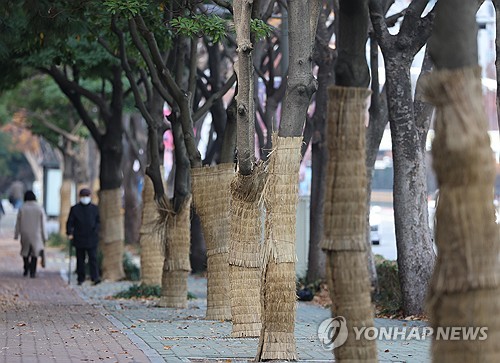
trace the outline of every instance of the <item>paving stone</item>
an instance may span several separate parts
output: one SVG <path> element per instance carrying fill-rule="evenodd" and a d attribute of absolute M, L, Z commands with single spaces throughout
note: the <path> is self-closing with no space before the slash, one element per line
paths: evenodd
<path fill-rule="evenodd" d="M 72 275 L 69 286 L 67 279 L 68 260 L 59 250 L 47 249 L 47 269 L 39 269 L 38 277 L 34 279 L 22 277 L 22 260 L 19 254 L 19 242 L 13 240 L 12 222 L 14 218 L 11 214 L 9 226 L 2 221 L 0 238 L 0 363 L 33 362 L 71 362 L 94 361 L 104 362 L 207 363 L 223 362 L 240 363 L 252 361 L 256 353 L 258 342 L 257 338 L 231 338 L 231 322 L 205 321 L 206 301 L 206 279 L 200 276 L 190 276 L 188 281 L 189 291 L 196 295 L 196 299 L 190 300 L 187 309 L 172 309 L 155 307 L 156 300 L 128 300 L 110 298 L 117 293 L 127 289 L 134 283 L 129 281 L 115 282 L 104 281 L 96 287 L 87 282 L 80 286 L 76 286 L 76 276 Z M 317 337 L 317 330 L 320 323 L 330 317 L 330 311 L 310 303 L 298 302 L 295 332 L 299 362 L 333 362 L 333 352 L 324 349 Z M 380 362 L 430 362 L 430 339 L 405 341 L 377 341 Z M 375 319 L 376 327 L 423 327 L 426 323 L 384 319 Z"/>

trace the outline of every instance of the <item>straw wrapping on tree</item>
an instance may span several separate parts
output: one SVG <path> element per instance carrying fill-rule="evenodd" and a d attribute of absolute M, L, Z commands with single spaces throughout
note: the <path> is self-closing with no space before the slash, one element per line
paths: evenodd
<path fill-rule="evenodd" d="M 432 145 L 433 164 L 437 174 L 440 190 L 437 212 L 436 241 L 438 256 L 432 280 L 428 301 L 433 328 L 460 327 L 487 328 L 487 340 L 454 340 L 433 339 L 433 360 L 441 362 L 470 361 L 485 362 L 500 362 L 500 266 L 498 258 L 500 250 L 500 236 L 493 205 L 495 169 L 493 155 L 487 130 L 487 121 L 482 98 L 481 71 L 479 67 L 434 71 L 422 84 L 427 99 L 436 105 L 435 138 Z"/>
<path fill-rule="evenodd" d="M 301 153 L 302 137 L 278 137 L 277 132 L 272 135 L 273 148 L 269 156 L 269 170 L 264 192 L 264 198 L 266 211 L 265 240 L 265 247 L 262 255 L 263 265 L 269 260 L 279 263 L 284 262 L 296 262 L 296 252 L 295 248 L 296 236 L 296 209 L 298 201 L 298 188 Z"/>
<path fill-rule="evenodd" d="M 141 280 L 143 284 L 150 285 L 160 285 L 161 281 L 164 257 L 164 253 L 159 234 L 155 230 L 155 225 L 158 214 L 156 204 L 154 200 L 154 190 L 152 181 L 148 176 L 144 176 L 144 186 L 142 194 L 142 221 L 140 231 L 140 242 L 141 250 L 140 254 L 141 262 Z"/>
<path fill-rule="evenodd" d="M 229 275 L 228 251 L 227 253 L 212 254 L 207 257 L 207 266 L 211 266 L 209 270 L 207 267 L 207 304 L 206 319 L 211 320 L 231 320 L 230 288 Z"/>
<path fill-rule="evenodd" d="M 329 99 L 327 121 L 326 131 L 328 143 L 327 151 L 328 155 L 324 210 L 324 237 L 321 247 L 326 250 L 351 250 L 366 251 L 365 233 L 366 217 L 366 203 L 367 183 L 365 163 L 365 126 L 367 103 L 370 91 L 364 88 L 344 87 L 330 87 L 329 92 Z"/>
<path fill-rule="evenodd" d="M 230 183 L 234 175 L 234 164 L 229 163 L 203 168 L 193 168 L 191 172 L 192 180 L 193 199 L 196 210 L 200 218 L 207 249 L 207 305 L 206 318 L 213 320 L 231 320 L 231 314 L 229 288 L 229 264 L 228 259 L 230 232 L 230 203 L 231 199 L 230 188 Z"/>
<path fill-rule="evenodd" d="M 103 258 L 102 265 L 103 279 L 113 281 L 118 281 L 124 278 L 125 275 L 123 267 L 123 263 L 122 259 L 124 252 L 124 246 L 123 241 L 119 241 L 111 243 L 103 243 L 99 245 Z"/>
<path fill-rule="evenodd" d="M 124 238 L 124 224 L 123 211 L 121 205 L 121 188 L 109 190 L 101 190 L 99 193 L 99 208 L 101 225 L 100 228 L 100 241 L 99 245 L 103 255 L 102 270 L 103 268 L 103 278 L 114 281 L 122 279 L 125 276 L 123 268 Z"/>
<path fill-rule="evenodd" d="M 99 208 L 101 223 L 100 240 L 104 243 L 111 243 L 124 240 L 124 230 L 123 226 L 124 220 L 124 214 L 121 202 L 121 189 L 116 189 L 99 191 Z"/>
<path fill-rule="evenodd" d="M 69 215 L 69 211 L 71 207 L 71 196 L 72 182 L 67 179 L 63 179 L 60 190 L 60 195 L 61 199 L 60 204 L 59 227 L 59 232 L 61 236 L 66 236 L 66 222 Z"/>
<path fill-rule="evenodd" d="M 234 174 L 234 164 L 221 164 L 215 166 L 199 168 L 193 168 L 191 171 L 192 179 L 193 201 L 197 212 L 201 220 L 203 232 L 207 247 L 207 255 L 222 253 L 227 253 L 229 249 L 229 240 L 230 202 L 231 198 L 230 189 L 230 184 Z"/>
<path fill-rule="evenodd" d="M 296 343 L 294 333 L 296 309 L 296 277 L 295 272 L 296 252 L 295 248 L 296 234 L 296 208 L 298 200 L 298 185 L 301 156 L 300 151 L 302 143 L 302 137 L 280 137 L 276 133 L 272 135 L 273 141 L 273 149 L 270 154 L 268 177 L 264 191 L 266 214 L 264 250 L 262 256 L 263 269 L 262 304 L 262 328 L 256 360 L 276 359 L 297 360 Z"/>
<path fill-rule="evenodd" d="M 178 213 L 175 213 L 170 201 L 164 195 L 157 203 L 159 217 L 156 224 L 155 228 L 160 234 L 164 242 L 164 261 L 163 266 L 161 295 L 159 306 L 168 307 L 185 308 L 187 305 L 187 279 L 191 269 L 189 257 L 190 249 L 190 219 L 191 195 L 186 198 Z"/>
<path fill-rule="evenodd" d="M 261 286 L 261 250 L 263 234 L 262 203 L 262 193 L 266 179 L 265 165 L 260 163 L 254 167 L 252 174 L 247 176 L 237 173 L 230 184 L 231 198 L 230 243 L 229 254 L 230 276 L 230 292 L 232 321 L 233 323 L 231 336 L 236 337 L 254 337 L 259 336 L 261 329 L 261 304 L 260 300 Z"/>
<path fill-rule="evenodd" d="M 366 262 L 366 257 L 365 253 L 357 251 L 327 251 L 328 264 L 334 265 L 334 279 L 330 294 L 332 301 L 332 315 L 345 317 L 349 334 L 345 343 L 341 346 L 335 349 L 335 359 L 341 362 L 376 362 L 377 352 L 376 345 L 373 340 L 366 340 L 362 335 L 360 339 L 356 340 L 353 328 L 368 327 L 374 327 L 374 308 L 372 304 Z"/>
<path fill-rule="evenodd" d="M 328 143 L 328 156 L 325 203 L 324 207 L 325 237 L 321 247 L 327 251 L 328 265 L 332 267 L 328 274 L 331 280 L 329 284 L 333 316 L 342 316 L 346 319 L 348 332 L 352 332 L 354 327 L 374 327 L 374 311 L 371 301 L 371 289 L 366 258 L 366 214 L 367 182 L 365 162 L 365 122 L 368 103 L 369 90 L 362 88 L 331 86 L 328 90 L 329 94 L 326 131 Z M 346 342 L 341 346 L 334 349 L 335 360 L 341 362 L 377 362 L 377 352 L 375 340 L 355 339 L 354 334 L 349 334 Z"/>
<path fill-rule="evenodd" d="M 231 265 L 257 268 L 261 268 L 261 251 L 263 231 L 263 226 L 262 213 L 263 209 L 261 196 L 266 180 L 265 165 L 261 163 L 254 168 L 253 174 L 246 176 L 237 173 L 231 182 L 231 211 L 230 234 L 229 263 Z"/>
<path fill-rule="evenodd" d="M 230 265 L 230 294 L 231 304 L 232 326 L 231 337 L 259 337 L 261 330 L 261 303 L 260 299 L 261 291 L 261 271 L 260 267 L 256 268 L 246 267 L 242 266 Z"/>
<path fill-rule="evenodd" d="M 178 270 L 174 271 L 169 271 L 163 270 L 162 281 L 161 296 L 158 305 L 159 307 L 180 308 L 187 308 L 187 303 L 188 285 L 187 283 L 189 271 Z"/>
<path fill-rule="evenodd" d="M 262 329 L 257 356 L 261 360 L 272 359 L 297 360 L 296 349 L 296 343 L 294 332 L 296 309 L 295 262 L 287 262 L 277 263 L 271 260 L 267 265 L 264 274 L 264 283 L 262 287 L 262 315 L 266 314 L 262 318 Z"/>
<path fill-rule="evenodd" d="M 437 213 L 436 242 L 440 252 L 432 286 L 439 291 L 463 291 L 472 288 L 500 286 L 500 268 L 497 257 L 500 250 L 498 227 L 495 223 L 495 212 L 493 202 L 494 179 L 495 177 L 494 160 L 487 131 L 487 120 L 484 110 L 480 74 L 480 68 L 462 70 L 433 72 L 424 85 L 428 99 L 437 106 L 436 115 L 435 137 L 432 148 L 433 156 L 433 164 L 437 174 L 440 189 Z M 471 240 L 474 244 L 474 254 L 471 250 L 472 245 Z M 439 258 L 446 255 L 446 260 Z M 475 201 L 481 203 L 469 203 Z"/>
<path fill-rule="evenodd" d="M 165 258 L 163 268 L 164 271 L 172 271 L 179 270 L 190 271 L 191 269 L 189 256 L 190 252 L 190 218 L 191 196 L 188 196 L 185 200 L 179 211 L 175 213 L 169 200 L 164 196 L 157 202 L 158 212 L 160 217 L 157 220 L 156 229 L 160 228 L 159 230 L 164 241 L 164 254 Z"/>

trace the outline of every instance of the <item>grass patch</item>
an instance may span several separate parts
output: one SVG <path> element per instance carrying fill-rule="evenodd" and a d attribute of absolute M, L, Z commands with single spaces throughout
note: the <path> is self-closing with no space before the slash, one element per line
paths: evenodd
<path fill-rule="evenodd" d="M 126 290 L 122 291 L 114 295 L 113 298 L 131 299 L 136 298 L 161 298 L 161 286 L 155 285 L 135 284 L 131 286 Z M 197 299 L 196 295 L 190 292 L 188 292 L 187 296 L 188 300 Z"/>
<path fill-rule="evenodd" d="M 139 281 L 140 279 L 140 268 L 133 262 L 131 254 L 129 252 L 125 252 L 123 256 L 123 269 L 124 267 L 125 278 L 130 281 Z"/>
<path fill-rule="evenodd" d="M 400 286 L 397 262 L 395 261 L 384 259 L 381 255 L 376 255 L 375 260 L 378 282 L 378 291 L 374 294 L 374 299 L 380 313 L 385 314 L 396 314 L 400 312 L 402 307 L 402 294 Z"/>
<path fill-rule="evenodd" d="M 139 298 L 161 297 L 161 287 L 158 285 L 141 285 L 135 284 L 130 286 L 128 290 L 122 291 L 118 293 L 113 296 L 115 298 L 122 298 L 126 299 Z"/>
<path fill-rule="evenodd" d="M 68 249 L 68 243 L 69 245 L 68 239 L 64 236 L 63 236 L 58 233 L 51 233 L 48 238 L 48 239 L 46 243 L 48 247 L 52 247 L 62 249 L 60 250 Z"/>

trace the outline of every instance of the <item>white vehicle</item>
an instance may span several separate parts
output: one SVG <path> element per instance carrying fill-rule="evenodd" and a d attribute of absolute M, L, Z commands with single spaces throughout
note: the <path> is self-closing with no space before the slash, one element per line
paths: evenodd
<path fill-rule="evenodd" d="M 371 243 L 374 245 L 379 245 L 380 243 L 380 236 L 379 231 L 381 219 L 380 211 L 381 213 L 381 207 L 379 206 L 372 206 L 370 209 L 369 221 L 370 223 L 370 235 Z"/>

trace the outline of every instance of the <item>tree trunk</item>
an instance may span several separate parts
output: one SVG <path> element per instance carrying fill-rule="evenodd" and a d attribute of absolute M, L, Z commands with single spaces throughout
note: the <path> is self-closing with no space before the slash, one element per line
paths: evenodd
<path fill-rule="evenodd" d="M 499 229 L 495 222 L 495 210 L 492 202 L 493 198 L 495 171 L 487 130 L 487 119 L 483 105 L 480 70 L 474 67 L 449 70 L 440 70 L 433 73 L 426 87 L 427 96 L 437 107 L 437 117 L 435 121 L 435 138 L 433 144 L 433 162 L 439 182 L 440 194 L 437 210 L 436 244 L 438 249 L 438 259 L 432 279 L 428 301 L 433 329 L 446 329 L 452 327 L 487 328 L 487 340 L 465 340 L 462 334 L 459 340 L 434 339 L 432 347 L 433 360 L 444 363 L 457 361 L 498 362 L 500 358 L 500 347 L 498 343 L 500 338 L 500 266 L 498 259 L 500 248 Z"/>
<path fill-rule="evenodd" d="M 203 235 L 202 228 L 202 222 L 200 217 L 192 207 L 191 214 L 191 233 L 190 246 L 191 244 L 190 261 L 193 274 L 194 273 L 201 273 L 207 271 L 207 251 L 205 239 Z"/>
<path fill-rule="evenodd" d="M 253 5 L 253 0 L 234 0 L 233 5 L 236 31 L 238 60 L 235 65 L 235 69 L 238 79 L 238 92 L 236 98 L 237 132 L 236 144 L 237 150 L 238 172 L 231 184 L 231 225 L 229 254 L 231 311 L 233 324 L 231 336 L 236 337 L 254 337 L 260 335 L 261 323 L 261 304 L 260 299 L 261 287 L 261 275 L 260 244 L 262 237 L 262 207 L 259 202 L 265 179 L 265 174 L 262 168 L 254 168 L 255 151 L 255 143 L 254 139 L 255 129 L 254 119 L 255 107 L 253 100 L 254 91 L 253 84 L 252 44 L 250 38 L 250 23 Z"/>
<path fill-rule="evenodd" d="M 373 252 L 371 246 L 371 228 L 369 220 L 370 215 L 372 184 L 374 168 L 383 134 L 388 121 L 388 113 L 385 90 L 380 91 L 380 85 L 377 71 L 372 73 L 371 89 L 372 93 L 369 111 L 369 123 L 366 132 L 366 157 L 367 179 L 367 221 L 366 225 L 367 231 L 366 239 L 367 245 L 367 259 L 371 282 L 373 287 L 377 289 L 377 276 L 375 262 Z M 379 54 L 378 45 L 372 34 L 370 37 L 370 62 L 371 69 L 378 70 L 379 66 L 378 59 Z"/>
<path fill-rule="evenodd" d="M 164 257 L 162 248 L 160 236 L 154 228 L 158 215 L 156 204 L 154 198 L 154 192 L 153 183 L 147 174 L 144 178 L 144 183 L 142 197 L 142 221 L 140 231 L 140 242 L 141 252 L 140 256 L 141 262 L 141 278 L 142 284 L 149 285 L 161 285 L 161 281 Z"/>
<path fill-rule="evenodd" d="M 422 0 L 416 0 L 409 4 L 397 35 L 391 35 L 388 31 L 384 16 L 386 10 L 376 1 L 370 1 L 370 13 L 375 35 L 384 55 L 386 75 L 386 90 L 392 141 L 394 174 L 394 184 L 393 191 L 396 240 L 397 244 L 399 277 L 403 296 L 403 310 L 406 315 L 421 314 L 424 309 L 424 301 L 435 258 L 429 231 L 427 205 L 427 192 L 425 168 L 425 131 L 417 123 L 412 94 L 410 71 L 412 60 L 427 40 L 432 30 L 433 11 L 424 16 L 423 12 L 429 2 Z"/>
<path fill-rule="evenodd" d="M 315 96 L 315 111 L 311 120 L 314 130 L 311 138 L 312 160 L 312 171 L 310 209 L 310 232 L 308 260 L 308 267 L 306 279 L 308 283 L 312 283 L 325 278 L 326 268 L 326 255 L 321 249 L 321 243 L 324 231 L 323 215 L 324 197 L 325 197 L 326 161 L 325 124 L 327 112 L 328 87 L 334 83 L 334 77 L 333 66 L 336 56 L 336 52 L 328 46 L 330 34 L 327 30 L 325 23 L 326 20 L 323 12 L 318 25 L 315 49 L 315 61 L 318 66 L 318 89 Z"/>
<path fill-rule="evenodd" d="M 261 264 L 261 243 L 263 232 L 261 194 L 267 178 L 262 163 L 253 170 L 252 175 L 245 176 L 238 173 L 231 183 L 231 221 L 229 257 L 231 310 L 233 324 L 231 336 L 236 337 L 258 337 L 261 331 Z"/>
<path fill-rule="evenodd" d="M 338 319 L 344 319 L 348 333 L 356 327 L 374 327 L 374 314 L 371 299 L 370 281 L 367 251 L 372 246 L 367 246 L 367 207 L 366 130 L 368 99 L 371 92 L 367 89 L 369 82 L 369 75 L 365 53 L 365 49 L 368 26 L 368 0 L 347 1 L 341 0 L 339 9 L 338 56 L 334 66 L 336 86 L 329 87 L 328 112 L 328 122 L 326 128 L 326 137 L 328 141 L 328 166 L 326 172 L 326 194 L 324 208 L 324 224 L 325 230 L 322 248 L 327 251 L 330 294 L 332 301 L 332 314 Z M 345 343 L 334 347 L 335 362 L 377 362 L 377 351 L 375 341 L 366 339 L 356 340 L 353 335 L 349 334 Z"/>
<path fill-rule="evenodd" d="M 69 215 L 69 211 L 71 207 L 71 195 L 73 183 L 70 178 L 63 178 L 60 190 L 60 203 L 59 226 L 59 232 L 61 236 L 66 237 L 66 223 Z"/>
<path fill-rule="evenodd" d="M 115 189 L 100 190 L 99 195 L 99 208 L 101 223 L 100 242 L 100 248 L 103 254 L 102 269 L 102 275 L 105 280 L 118 281 L 125 277 L 123 266 L 123 262 L 124 246 L 123 242 L 124 238 L 124 227 L 123 210 L 121 200 L 122 192 L 120 187 Z"/>
<path fill-rule="evenodd" d="M 330 294 L 333 302 L 332 310 L 333 316 L 344 317 L 347 322 L 347 331 L 352 332 L 354 327 L 374 327 L 369 275 L 366 263 L 366 200 L 367 196 L 365 154 L 365 117 L 369 92 L 366 88 L 346 87 L 335 86 L 329 89 L 329 103 L 327 131 L 329 157 L 328 162 L 324 213 L 325 221 L 325 234 L 322 248 L 327 250 L 329 268 L 332 275 L 330 285 L 332 290 Z M 334 352 L 336 361 L 341 362 L 377 362 L 377 355 L 375 340 L 356 340 L 353 334 L 349 334 L 344 345 L 335 348 Z"/>
<path fill-rule="evenodd" d="M 392 58 L 386 60 L 387 78 L 386 84 L 393 153 L 394 181 L 393 191 L 396 241 L 398 254 L 398 268 L 403 298 L 403 310 L 406 315 L 422 314 L 429 281 L 435 261 L 435 256 L 432 246 L 428 222 L 426 174 L 425 169 L 425 148 L 421 139 L 422 135 L 416 126 L 411 91 L 410 64 L 402 59 Z"/>
<path fill-rule="evenodd" d="M 432 147 L 433 161 L 439 183 L 440 193 L 437 210 L 436 243 L 438 250 L 438 258 L 432 279 L 428 302 L 431 314 L 432 328 L 437 329 L 448 329 L 452 327 L 465 327 L 471 329 L 487 328 L 487 339 L 465 339 L 463 334 L 456 340 L 433 339 L 432 348 L 433 360 L 446 363 L 459 361 L 496 362 L 500 361 L 500 319 L 500 266 L 498 258 L 500 250 L 500 236 L 498 226 L 495 222 L 495 210 L 492 202 L 494 195 L 495 165 L 487 131 L 487 119 L 483 102 L 481 76 L 477 55 L 477 44 L 476 3 L 447 0 L 438 2 L 436 10 L 435 31 L 429 42 L 429 52 L 437 70 L 433 72 L 423 86 L 428 99 L 436 105 L 435 136 Z M 451 11 L 455 16 L 449 17 Z"/>
<path fill-rule="evenodd" d="M 193 198 L 196 210 L 201 220 L 207 248 L 207 304 L 206 319 L 211 320 L 231 320 L 231 314 L 229 288 L 229 265 L 228 261 L 229 251 L 230 213 L 230 183 L 234 174 L 234 164 L 221 164 L 206 168 L 196 168 L 192 170 L 192 176 Z"/>
<path fill-rule="evenodd" d="M 496 21 L 495 24 L 496 28 L 495 43 L 495 53 L 496 55 L 495 62 L 497 78 L 497 91 L 496 89 L 497 94 L 496 98 L 497 114 L 497 120 L 500 130 L 500 77 L 497 76 L 500 74 L 500 0 L 493 0 L 492 2 L 495 7 L 495 17 Z"/>
<path fill-rule="evenodd" d="M 236 142 L 237 126 L 236 105 L 236 101 L 233 97 L 233 99 L 228 106 L 226 111 L 227 117 L 226 127 L 225 127 L 222 145 L 221 150 L 221 155 L 220 159 L 221 163 L 234 163 L 235 159 Z"/>
<path fill-rule="evenodd" d="M 297 360 L 296 343 L 294 333 L 296 309 L 296 286 L 295 271 L 296 251 L 295 247 L 296 239 L 296 209 L 298 201 L 298 178 L 300 166 L 302 137 L 280 137 L 274 134 L 273 139 L 273 149 L 269 161 L 269 173 L 264 196 L 266 211 L 266 227 L 265 242 L 263 254 L 262 295 L 262 328 L 257 355 L 257 361 L 274 359 L 287 360 Z"/>
<path fill-rule="evenodd" d="M 296 360 L 297 356 L 294 332 L 296 310 L 296 286 L 295 265 L 296 257 L 295 244 L 296 210 L 298 199 L 298 179 L 301 156 L 302 134 L 311 98 L 317 88 L 317 83 L 312 74 L 312 53 L 320 9 L 320 1 L 293 1 L 288 3 L 289 27 L 289 70 L 281 120 L 278 134 L 273 136 L 273 149 L 270 156 L 268 178 L 264 195 L 266 211 L 266 232 L 263 256 L 262 294 L 262 327 L 256 361 L 276 359 Z"/>
<path fill-rule="evenodd" d="M 235 65 L 235 69 L 238 79 L 238 93 L 236 97 L 237 103 L 237 153 L 239 172 L 243 175 L 251 175 L 255 157 L 254 153 L 255 145 L 254 137 L 255 131 L 255 115 L 253 75 L 253 68 L 252 55 L 253 45 L 250 38 L 250 22 L 253 4 L 252 0 L 235 0 L 233 5 L 237 39 L 237 46 L 238 59 Z"/>
<path fill-rule="evenodd" d="M 191 197 L 188 196 L 177 212 L 173 212 L 172 204 L 164 197 L 159 201 L 159 212 L 162 216 L 163 226 L 162 232 L 165 243 L 164 259 L 162 279 L 162 288 L 160 300 L 158 304 L 160 307 L 183 308 L 187 308 L 187 279 L 191 269 L 189 257 L 190 249 L 190 219 Z"/>

